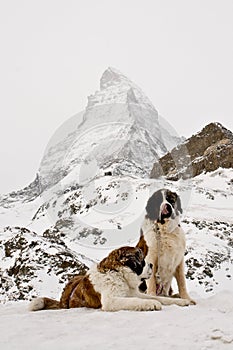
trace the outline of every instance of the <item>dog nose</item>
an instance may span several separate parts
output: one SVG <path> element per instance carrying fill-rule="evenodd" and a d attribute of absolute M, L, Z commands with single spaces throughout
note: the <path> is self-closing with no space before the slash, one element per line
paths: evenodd
<path fill-rule="evenodd" d="M 149 263 L 149 267 L 152 269 L 153 268 L 153 264 L 151 263 Z"/>
<path fill-rule="evenodd" d="M 162 207 L 162 209 L 161 214 L 165 215 L 169 214 L 169 210 L 171 207 L 171 206 L 169 203 L 165 203 Z"/>

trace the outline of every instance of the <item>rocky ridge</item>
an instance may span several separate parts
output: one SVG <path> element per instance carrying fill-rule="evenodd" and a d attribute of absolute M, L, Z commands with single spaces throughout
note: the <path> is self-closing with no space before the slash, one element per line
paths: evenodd
<path fill-rule="evenodd" d="M 180 178 L 192 178 L 204 172 L 212 172 L 220 167 L 225 168 L 233 168 L 233 136 L 232 132 L 224 127 L 219 123 L 211 123 L 203 128 L 200 132 L 194 135 L 181 144 L 174 148 L 167 154 L 160 158 L 158 162 L 154 163 L 150 176 L 152 178 L 157 178 L 164 175 L 167 179 L 173 180 L 177 180 Z"/>

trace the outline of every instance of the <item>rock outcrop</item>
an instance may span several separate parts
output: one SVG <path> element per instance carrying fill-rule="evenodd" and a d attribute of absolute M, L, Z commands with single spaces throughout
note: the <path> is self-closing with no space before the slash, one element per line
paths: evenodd
<path fill-rule="evenodd" d="M 157 162 L 154 165 L 150 175 L 151 178 L 157 178 L 164 176 L 170 180 L 177 180 L 180 178 L 189 178 L 194 177 L 204 172 L 211 172 L 221 167 L 224 168 L 233 168 L 233 136 L 232 132 L 224 127 L 219 123 L 211 123 L 202 129 L 202 131 L 194 135 L 181 144 L 174 148 Z"/>
<path fill-rule="evenodd" d="M 58 231 L 46 230 L 42 237 L 24 227 L 6 227 L 0 234 L 0 255 L 1 259 L 0 274 L 0 301 L 19 300 L 28 300 L 37 295 L 40 290 L 51 287 L 52 291 L 57 291 L 59 283 L 64 285 L 70 276 L 76 274 L 84 274 L 87 270 L 87 266 L 80 261 L 85 259 L 81 256 L 67 247 L 62 238 L 62 234 Z"/>

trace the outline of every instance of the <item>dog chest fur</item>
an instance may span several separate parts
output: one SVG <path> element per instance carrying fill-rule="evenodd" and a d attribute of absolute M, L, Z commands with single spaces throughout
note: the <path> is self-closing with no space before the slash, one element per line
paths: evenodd
<path fill-rule="evenodd" d="M 105 299 L 108 295 L 112 297 L 119 296 L 129 297 L 135 294 L 135 290 L 139 284 L 138 276 L 134 273 L 127 267 L 122 267 L 117 270 L 119 271 L 108 271 L 103 273 L 98 270 L 98 265 L 93 265 L 89 272 L 89 278 L 96 292 L 101 293 L 101 301 L 104 295 Z"/>
<path fill-rule="evenodd" d="M 155 264 L 155 272 L 158 267 L 158 257 L 159 255 L 160 275 L 163 284 L 169 282 L 174 275 L 177 267 L 181 262 L 183 258 L 185 250 L 185 236 L 184 232 L 181 227 L 177 226 L 176 225 L 175 229 L 170 233 L 167 227 L 168 223 L 162 225 L 158 223 L 159 234 L 160 232 L 159 244 L 158 241 L 158 237 L 156 237 L 156 232 L 153 228 L 150 220 L 145 218 L 142 227 L 143 234 L 143 238 L 148 250 L 146 257 L 145 256 L 146 263 L 150 263 Z M 157 250 L 159 245 L 159 251 Z"/>

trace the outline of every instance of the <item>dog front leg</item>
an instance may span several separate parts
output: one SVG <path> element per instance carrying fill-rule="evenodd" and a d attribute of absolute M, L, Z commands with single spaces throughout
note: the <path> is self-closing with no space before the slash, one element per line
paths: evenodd
<path fill-rule="evenodd" d="M 182 259 L 182 261 L 178 266 L 175 272 L 175 279 L 176 277 L 179 293 L 180 298 L 185 299 L 191 300 L 190 301 L 190 303 L 195 305 L 196 303 L 195 301 L 191 299 L 187 291 L 186 287 L 186 283 L 184 271 L 184 259 Z"/>
<path fill-rule="evenodd" d="M 160 310 L 161 308 L 161 304 L 159 301 L 150 299 L 146 299 L 137 297 L 114 297 L 102 296 L 101 300 L 102 306 L 102 310 L 105 311 L 118 311 L 122 310 L 139 311 L 147 311 Z"/>
<path fill-rule="evenodd" d="M 147 258 L 148 262 L 152 262 L 149 260 L 152 260 L 153 262 L 152 276 L 146 281 L 147 286 L 147 290 L 146 293 L 150 295 L 154 295 L 155 297 L 156 293 L 156 280 L 155 275 L 157 268 L 157 267 L 154 262 L 152 259 L 148 259 Z"/>
<path fill-rule="evenodd" d="M 138 292 L 137 295 L 140 298 L 146 299 L 155 300 L 159 301 L 162 305 L 171 305 L 186 306 L 190 305 L 190 300 L 188 299 L 174 298 L 163 296 L 157 296 L 149 295 Z"/>

